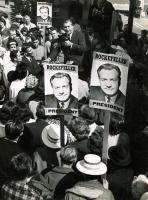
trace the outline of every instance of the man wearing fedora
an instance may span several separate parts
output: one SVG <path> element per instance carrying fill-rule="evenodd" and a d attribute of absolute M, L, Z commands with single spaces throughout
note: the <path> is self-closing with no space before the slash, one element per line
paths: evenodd
<path fill-rule="evenodd" d="M 60 165 L 60 157 L 61 141 L 60 124 L 59 124 L 55 122 L 51 122 L 49 125 L 45 126 L 43 130 L 42 131 L 41 135 L 42 141 L 44 145 L 43 147 L 40 147 L 35 150 L 39 153 L 40 157 L 41 155 L 42 160 L 47 162 L 47 170 L 44 170 L 44 174 L 46 173 L 55 167 Z M 68 143 L 67 142 L 67 136 L 65 131 L 64 144 Z"/>
<path fill-rule="evenodd" d="M 106 173 L 107 172 L 107 168 L 105 164 L 102 161 L 101 163 L 101 159 L 98 155 L 92 154 L 86 154 L 83 160 L 78 161 L 78 162 L 76 165 L 77 170 L 81 173 L 83 174 L 84 180 L 76 183 L 74 186 L 66 191 L 66 200 L 71 200 L 75 199 L 84 200 L 90 199 L 99 200 L 114 200 L 114 198 L 112 192 L 109 190 L 105 189 L 100 181 L 98 181 L 99 176 L 100 176 Z"/>

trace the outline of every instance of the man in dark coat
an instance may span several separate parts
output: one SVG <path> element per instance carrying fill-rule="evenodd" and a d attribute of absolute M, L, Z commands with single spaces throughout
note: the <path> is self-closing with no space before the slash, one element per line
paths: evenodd
<path fill-rule="evenodd" d="M 19 122 L 8 122 L 10 123 L 6 124 L 5 129 L 6 137 L 0 139 L 0 187 L 1 187 L 3 183 L 11 179 L 14 175 L 13 173 L 14 173 L 11 168 L 11 161 L 12 157 L 22 152 L 22 150 L 18 144 L 17 145 L 17 141 L 19 137 L 23 130 L 23 124 Z"/>
<path fill-rule="evenodd" d="M 91 6 L 89 11 L 88 18 L 92 24 L 94 29 L 97 34 L 98 32 L 101 38 L 99 39 L 105 39 L 103 40 L 109 39 L 109 32 L 112 20 L 112 14 L 114 10 L 114 8 L 112 4 L 109 1 L 105 0 L 95 0 L 93 5 Z"/>
<path fill-rule="evenodd" d="M 24 51 L 24 56 L 22 58 L 22 62 L 24 62 L 26 64 L 28 72 L 30 73 L 28 74 L 31 74 L 35 76 L 39 75 L 40 71 L 41 73 L 41 68 L 38 64 L 34 57 L 33 56 L 33 50 L 31 44 L 32 43 L 25 43 L 22 48 L 23 53 Z"/>
<path fill-rule="evenodd" d="M 19 138 L 18 143 L 23 148 L 28 151 L 34 151 L 37 147 L 41 147 L 45 145 L 44 144 L 41 137 L 42 131 L 48 124 L 48 122 L 46 120 L 47 116 L 45 116 L 44 109 L 45 107 L 42 102 L 40 102 L 37 107 L 36 112 L 37 120 L 34 122 L 30 123 L 26 123 L 24 127 L 23 135 Z"/>
<path fill-rule="evenodd" d="M 63 51 L 65 58 L 64 62 L 66 63 L 68 61 L 73 61 L 73 63 L 79 66 L 80 66 L 83 58 L 83 54 L 85 50 L 86 44 L 85 45 L 85 40 L 83 34 L 79 31 L 74 31 L 73 29 L 73 25 L 71 21 L 72 20 L 65 20 L 63 24 L 63 27 L 65 31 L 65 34 L 61 36 L 60 40 L 61 48 Z"/>

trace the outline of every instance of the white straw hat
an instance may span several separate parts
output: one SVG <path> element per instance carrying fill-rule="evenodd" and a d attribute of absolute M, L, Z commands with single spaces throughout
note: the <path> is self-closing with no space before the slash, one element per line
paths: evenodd
<path fill-rule="evenodd" d="M 85 154 L 84 160 L 79 161 L 76 165 L 76 168 L 81 172 L 85 174 L 92 175 L 100 175 L 105 174 L 107 170 L 107 166 L 102 162 L 101 163 L 101 159 L 98 155 L 92 154 L 87 154 L 86 156 Z"/>
<path fill-rule="evenodd" d="M 46 146 L 54 149 L 61 148 L 61 140 L 60 129 L 60 125 L 56 124 L 51 124 L 47 126 L 43 129 L 42 134 L 42 140 L 43 142 Z M 65 134 L 64 137 L 64 141 L 66 145 L 67 142 L 67 135 Z"/>

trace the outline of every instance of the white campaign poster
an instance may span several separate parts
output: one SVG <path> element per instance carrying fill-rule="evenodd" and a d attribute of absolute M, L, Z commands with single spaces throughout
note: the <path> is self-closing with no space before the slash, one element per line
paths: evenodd
<path fill-rule="evenodd" d="M 45 100 L 47 109 L 46 110 L 46 115 L 71 115 L 78 116 L 78 66 L 74 65 L 60 64 L 50 64 L 44 63 L 44 68 L 45 78 L 44 82 L 45 86 Z"/>
<path fill-rule="evenodd" d="M 52 4 L 48 2 L 37 2 L 37 25 L 40 26 L 46 26 L 51 27 L 52 25 Z"/>
<path fill-rule="evenodd" d="M 113 54 L 107 54 L 96 52 L 94 52 L 93 59 L 92 69 L 91 73 L 90 90 L 90 99 L 89 103 L 90 107 L 98 108 L 99 109 L 108 110 L 124 115 L 124 109 L 126 97 L 126 93 L 127 83 L 129 64 L 128 60 Z"/>

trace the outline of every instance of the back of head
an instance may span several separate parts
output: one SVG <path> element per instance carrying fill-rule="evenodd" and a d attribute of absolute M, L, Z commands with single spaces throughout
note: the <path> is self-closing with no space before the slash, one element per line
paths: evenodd
<path fill-rule="evenodd" d="M 140 175 L 134 179 L 132 185 L 132 195 L 134 199 L 140 199 L 141 196 L 146 192 L 148 192 L 148 178 L 144 175 Z"/>
<path fill-rule="evenodd" d="M 21 80 L 24 79 L 27 75 L 27 68 L 25 63 L 21 62 L 17 64 L 15 72 L 16 72 L 17 79 Z"/>
<path fill-rule="evenodd" d="M 88 123 L 86 122 L 87 121 L 81 118 L 76 118 L 72 120 L 71 120 L 68 126 L 68 127 L 74 136 L 77 140 L 82 140 L 88 138 L 89 133 L 90 131 Z"/>
<path fill-rule="evenodd" d="M 17 105 L 13 112 L 14 119 L 16 120 L 20 120 L 24 123 L 28 122 L 32 116 L 32 114 L 30 110 L 28 105 L 24 103 L 21 103 Z"/>
<path fill-rule="evenodd" d="M 44 102 L 40 102 L 37 106 L 36 111 L 36 115 L 38 119 L 47 119 L 47 116 L 45 114 L 45 107 Z"/>
<path fill-rule="evenodd" d="M 11 140 L 15 140 L 16 139 L 20 136 L 24 129 L 24 126 L 22 122 L 20 121 L 12 121 L 8 122 L 5 126 L 5 133 L 7 138 Z"/>
<path fill-rule="evenodd" d="M 77 152 L 75 148 L 70 146 L 65 146 L 67 147 L 62 148 L 60 154 L 61 160 L 63 165 L 64 164 L 70 165 L 73 164 L 75 161 L 76 163 L 77 157 Z"/>
<path fill-rule="evenodd" d="M 1 121 L 4 125 L 5 124 L 10 120 L 12 119 L 12 114 L 13 110 L 15 107 L 15 103 L 12 101 L 9 101 L 5 102 L 0 110 L 0 123 Z"/>
<path fill-rule="evenodd" d="M 100 156 L 101 156 L 102 152 L 103 143 L 103 139 L 104 129 L 101 127 L 97 127 L 93 133 L 91 135 L 88 140 L 88 148 L 90 149 L 91 153 L 96 154 Z"/>
<path fill-rule="evenodd" d="M 17 155 L 12 157 L 11 162 L 12 169 L 14 172 L 15 176 L 13 178 L 16 180 L 24 180 L 26 178 L 30 177 L 35 171 L 35 164 L 31 157 L 27 154 L 25 153 L 21 153 Z"/>
<path fill-rule="evenodd" d="M 82 105 L 80 109 L 81 113 L 81 115 L 80 113 L 81 117 L 85 119 L 88 123 L 89 124 L 91 124 L 97 121 L 98 116 L 94 108 L 90 108 L 89 105 L 85 104 L 86 105 Z"/>
<path fill-rule="evenodd" d="M 122 130 L 123 132 L 124 126 L 124 118 L 122 117 L 118 118 L 111 118 L 109 127 L 109 131 L 111 135 L 115 135 L 121 132 Z"/>

